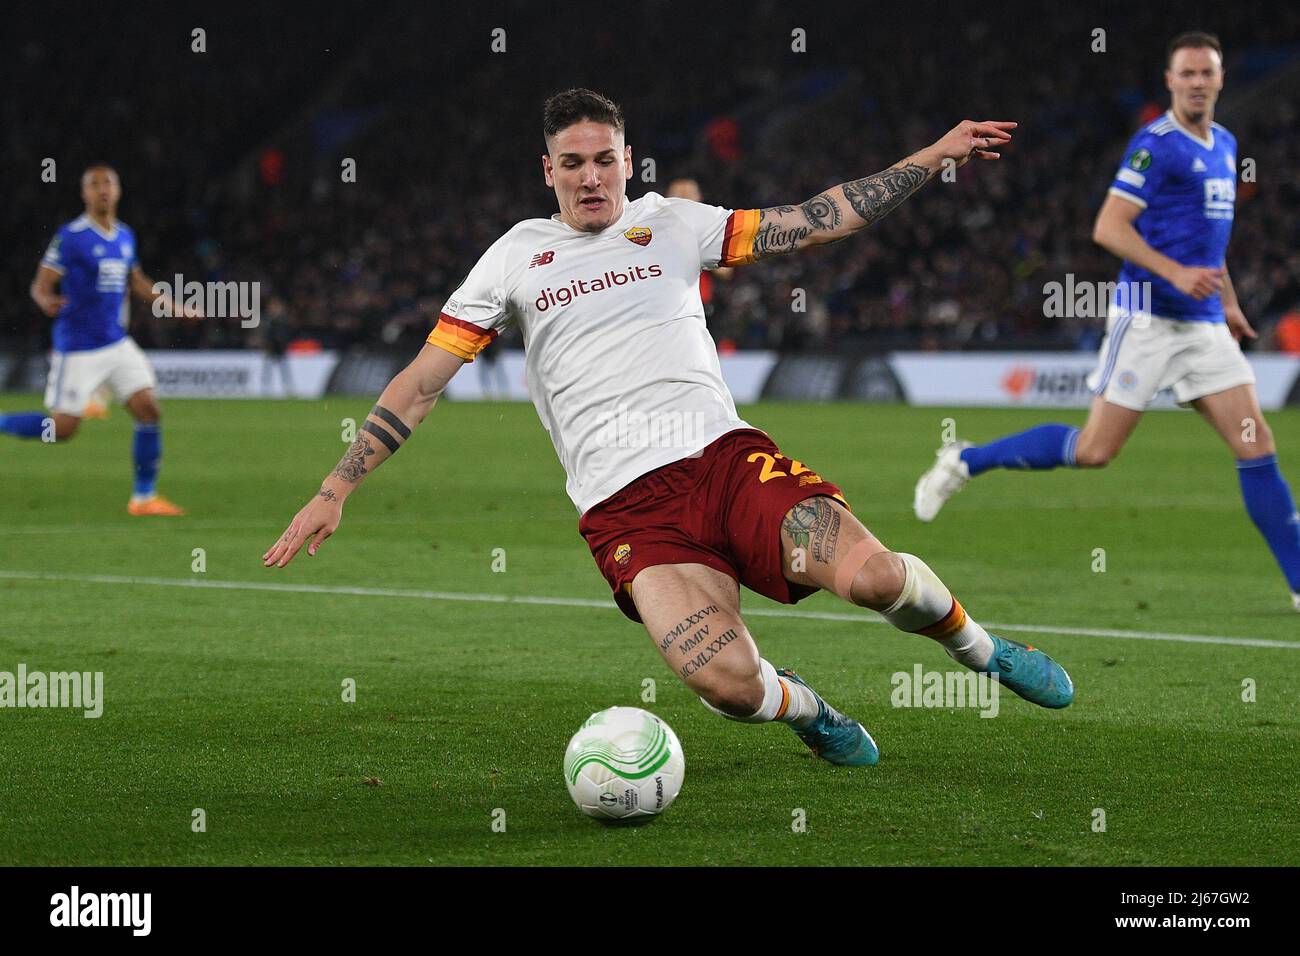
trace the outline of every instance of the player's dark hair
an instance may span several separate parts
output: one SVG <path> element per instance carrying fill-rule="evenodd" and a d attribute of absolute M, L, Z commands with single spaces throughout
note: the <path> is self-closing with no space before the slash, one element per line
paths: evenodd
<path fill-rule="evenodd" d="M 584 120 L 588 120 L 609 125 L 619 132 L 625 129 L 624 115 L 620 106 L 605 96 L 585 88 L 574 88 L 554 94 L 546 100 L 543 110 L 543 124 L 544 136 L 549 138 L 566 128 Z"/>
<path fill-rule="evenodd" d="M 1220 42 L 1217 36 L 1203 31 L 1189 31 L 1178 35 L 1171 40 L 1167 48 L 1166 59 L 1166 69 L 1171 66 L 1173 56 L 1177 50 L 1185 48 L 1212 49 L 1222 58 L 1222 50 Z"/>
<path fill-rule="evenodd" d="M 101 169 L 105 169 L 111 172 L 116 176 L 120 177 L 116 169 L 109 162 L 91 162 L 83 170 L 82 176 L 83 180 L 87 174 L 93 170 Z"/>

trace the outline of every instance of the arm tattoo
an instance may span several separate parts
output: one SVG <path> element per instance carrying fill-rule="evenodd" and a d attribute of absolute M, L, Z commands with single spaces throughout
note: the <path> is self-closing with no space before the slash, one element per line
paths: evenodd
<path fill-rule="evenodd" d="M 322 486 L 318 494 L 318 497 L 332 502 L 338 499 L 336 493 L 331 489 Z"/>
<path fill-rule="evenodd" d="M 803 225 L 787 223 L 784 215 L 769 216 L 770 208 L 760 211 L 760 225 L 754 240 L 754 252 L 756 257 L 769 256 L 792 252 L 798 249 L 801 242 L 812 232 L 805 219 Z"/>
<path fill-rule="evenodd" d="M 394 453 L 401 447 L 401 443 L 387 431 L 368 419 L 361 426 L 362 430 L 378 438 L 389 450 L 390 454 Z"/>
<path fill-rule="evenodd" d="M 857 181 L 842 184 L 839 188 L 853 210 L 862 220 L 862 225 L 844 225 L 842 208 L 829 190 L 797 206 L 777 205 L 760 210 L 760 224 L 754 240 L 753 253 L 755 259 L 793 252 L 811 244 L 836 242 L 847 236 L 830 237 L 816 234 L 835 233 L 845 228 L 850 232 L 871 224 L 889 213 L 929 179 L 933 172 L 924 167 L 909 163 L 900 167 L 894 167 Z"/>
<path fill-rule="evenodd" d="M 834 230 L 840 226 L 842 219 L 841 212 L 837 203 L 828 193 L 824 193 L 805 202 L 800 207 L 810 225 L 816 230 Z"/>
<path fill-rule="evenodd" d="M 369 413 L 389 425 L 402 440 L 410 439 L 411 430 L 393 413 L 380 405 L 376 404 Z"/>
<path fill-rule="evenodd" d="M 840 515 L 824 497 L 818 497 L 809 502 L 798 503 L 787 514 L 782 525 L 797 547 L 807 550 L 811 542 L 813 559 L 827 564 L 834 560 L 840 526 Z"/>
<path fill-rule="evenodd" d="M 860 180 L 844 184 L 842 188 L 848 201 L 854 210 L 868 225 L 885 216 L 928 180 L 933 173 L 924 167 L 909 163 L 905 166 L 891 168 Z"/>
<path fill-rule="evenodd" d="M 357 483 L 367 472 L 364 462 L 365 458 L 374 455 L 375 451 L 369 440 L 363 435 L 359 435 L 352 443 L 347 452 L 333 470 L 332 475 L 350 483 Z"/>

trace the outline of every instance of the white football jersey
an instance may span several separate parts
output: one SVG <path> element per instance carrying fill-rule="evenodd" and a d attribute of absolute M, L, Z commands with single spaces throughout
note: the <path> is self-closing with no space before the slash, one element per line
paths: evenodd
<path fill-rule="evenodd" d="M 647 472 L 696 453 L 728 431 L 749 426 L 740 418 L 722 376 L 716 349 L 706 326 L 699 288 L 700 270 L 752 262 L 759 210 L 731 210 L 652 193 L 626 203 L 621 219 L 596 234 L 576 231 L 555 216 L 521 221 L 489 248 L 445 305 L 428 341 L 470 361 L 511 321 L 519 324 L 524 338 L 528 390 L 567 475 L 567 492 L 582 513 Z"/>

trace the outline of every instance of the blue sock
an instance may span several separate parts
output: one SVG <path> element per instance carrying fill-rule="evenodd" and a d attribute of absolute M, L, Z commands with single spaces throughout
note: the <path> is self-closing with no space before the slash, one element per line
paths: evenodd
<path fill-rule="evenodd" d="M 1276 454 L 1238 461 L 1236 465 L 1247 512 L 1267 542 L 1293 593 L 1300 592 L 1300 521 L 1290 488 L 1278 468 Z"/>
<path fill-rule="evenodd" d="M 999 439 L 988 444 L 964 449 L 960 457 L 967 464 L 971 477 L 993 468 L 1045 470 L 1063 466 L 1075 467 L 1075 449 L 1079 432 L 1078 428 L 1061 424 L 1045 424 Z"/>
<path fill-rule="evenodd" d="M 135 427 L 133 449 L 135 475 L 134 494 L 138 497 L 149 497 L 154 493 L 161 454 L 161 432 L 159 423 L 137 423 Z"/>
<path fill-rule="evenodd" d="M 6 415 L 0 415 L 0 433 L 5 433 L 24 438 L 39 438 L 42 434 L 44 420 L 50 416 L 40 412 L 25 412 Z"/>

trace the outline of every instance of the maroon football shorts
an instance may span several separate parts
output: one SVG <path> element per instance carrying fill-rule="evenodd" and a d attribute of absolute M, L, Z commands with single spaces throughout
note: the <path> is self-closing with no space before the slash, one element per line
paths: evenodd
<path fill-rule="evenodd" d="M 796 503 L 816 495 L 832 496 L 847 505 L 840 489 L 800 462 L 785 457 L 766 434 L 753 428 L 730 431 L 707 446 L 699 457 L 685 458 L 643 475 L 584 513 L 578 525 L 622 612 L 636 623 L 641 621 L 631 596 L 632 581 L 642 569 L 659 564 L 699 563 L 729 575 L 748 588 L 782 603 L 793 604 L 814 593 L 816 589 L 791 583 L 784 577 L 780 529 L 784 517 Z"/>

